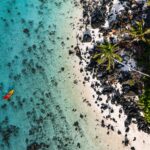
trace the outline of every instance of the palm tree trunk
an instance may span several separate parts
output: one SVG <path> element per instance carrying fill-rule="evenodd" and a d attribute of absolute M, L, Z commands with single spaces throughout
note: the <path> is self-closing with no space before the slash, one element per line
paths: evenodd
<path fill-rule="evenodd" d="M 147 74 L 137 70 L 128 65 L 125 64 L 121 62 L 116 59 L 113 58 L 115 62 L 116 62 L 120 64 L 128 67 L 129 69 L 130 67 L 130 70 L 134 71 L 140 74 L 145 76 L 150 77 L 150 75 Z"/>

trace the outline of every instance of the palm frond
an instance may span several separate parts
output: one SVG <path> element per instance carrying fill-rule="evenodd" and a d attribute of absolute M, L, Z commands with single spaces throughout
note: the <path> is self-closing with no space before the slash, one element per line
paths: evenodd
<path fill-rule="evenodd" d="M 118 44 L 114 44 L 116 45 L 112 45 L 112 49 L 114 49 L 114 51 L 118 50 L 119 48 Z"/>
<path fill-rule="evenodd" d="M 98 53 L 94 54 L 95 55 L 91 58 L 96 59 L 101 56 L 101 53 Z"/>
<path fill-rule="evenodd" d="M 95 61 L 100 65 L 106 62 L 107 61 L 106 58 L 102 57 L 104 58 L 100 58 Z"/>
<path fill-rule="evenodd" d="M 98 49 L 99 47 L 101 51 L 100 52 L 100 53 L 94 55 L 93 58 L 98 64 L 102 64 L 107 62 L 107 68 L 105 69 L 110 70 L 112 68 L 114 68 L 114 58 L 120 61 L 122 61 L 122 59 L 117 53 L 116 55 L 116 50 L 120 49 L 119 48 L 118 44 L 113 44 L 106 42 L 105 43 L 98 46 Z"/>
<path fill-rule="evenodd" d="M 143 19 L 140 21 L 136 21 L 136 26 L 132 26 L 130 29 L 130 31 L 128 32 L 130 36 L 135 40 L 133 41 L 137 40 L 135 41 L 141 41 L 146 42 L 147 40 L 145 37 L 145 35 L 150 34 L 150 29 L 145 30 L 144 27 L 144 20 Z"/>
<path fill-rule="evenodd" d="M 150 0 L 148 0 L 146 4 L 148 5 L 146 6 L 150 6 Z"/>
<path fill-rule="evenodd" d="M 108 60 L 107 70 L 109 71 L 111 67 L 111 65 L 112 65 L 110 60 Z"/>
<path fill-rule="evenodd" d="M 150 29 L 148 29 L 143 33 L 146 34 L 150 34 Z"/>
<path fill-rule="evenodd" d="M 118 54 L 114 54 L 114 59 L 115 57 L 118 61 L 122 62 L 123 58 L 122 60 L 122 56 L 121 58 Z"/>

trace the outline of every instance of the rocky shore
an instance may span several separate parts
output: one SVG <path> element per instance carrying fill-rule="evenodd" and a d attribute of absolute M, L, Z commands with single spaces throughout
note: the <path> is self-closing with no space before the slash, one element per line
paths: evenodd
<path fill-rule="evenodd" d="M 150 124 L 145 121 L 143 113 L 141 109 L 138 104 L 139 95 L 141 97 L 143 90 L 143 84 L 141 80 L 143 76 L 131 70 L 133 68 L 137 70 L 144 71 L 138 65 L 136 55 L 135 50 L 140 48 L 137 43 L 131 45 L 129 41 L 131 40 L 129 36 L 121 32 L 125 30 L 129 30 L 130 25 L 134 25 L 136 21 L 144 19 L 146 28 L 150 26 L 150 23 L 148 18 L 150 13 L 145 1 L 127 0 L 124 1 L 120 0 L 108 0 L 99 1 L 81 0 L 80 2 L 83 7 L 83 18 L 79 33 L 77 37 L 78 41 L 78 44 L 75 48 L 76 54 L 80 59 L 80 67 L 81 65 L 80 73 L 85 72 L 86 74 L 83 84 L 90 83 L 92 88 L 96 95 L 97 96 L 93 95 L 97 109 L 101 111 L 103 118 L 101 118 L 101 126 L 108 129 L 107 135 L 111 132 L 116 132 L 124 137 L 123 144 L 128 147 L 132 150 L 139 150 L 144 147 L 144 150 L 148 150 L 148 147 L 150 144 L 149 136 L 150 132 Z M 114 44 L 119 43 L 120 49 L 120 54 L 123 59 L 123 64 L 115 62 L 115 69 L 108 71 L 106 69 L 106 65 L 99 65 L 93 60 L 92 56 L 96 53 L 100 51 L 96 46 L 105 42 L 106 40 Z M 134 83 L 130 82 L 134 80 Z M 121 39 L 126 39 L 126 41 Z M 141 137 L 141 139 L 137 138 Z"/>

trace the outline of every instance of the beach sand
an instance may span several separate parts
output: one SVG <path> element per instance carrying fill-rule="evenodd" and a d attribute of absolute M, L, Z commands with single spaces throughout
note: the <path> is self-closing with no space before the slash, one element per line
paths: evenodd
<path fill-rule="evenodd" d="M 116 106 L 110 103 L 109 102 L 109 106 L 114 109 L 114 113 L 111 114 L 111 118 L 115 118 L 116 122 L 113 121 L 109 119 L 106 119 L 106 116 L 110 113 L 107 111 L 103 113 L 102 114 L 99 106 L 98 108 L 95 102 L 97 96 L 93 89 L 92 90 L 91 85 L 93 82 L 92 76 L 89 81 L 90 82 L 86 82 L 83 78 L 87 76 L 86 73 L 88 72 L 80 72 L 81 67 L 84 70 L 86 66 L 85 62 L 83 60 L 81 65 L 80 66 L 78 65 L 80 61 L 78 58 L 76 60 L 73 56 L 70 58 L 74 59 L 74 63 L 73 64 L 75 75 L 75 79 L 78 81 L 76 85 L 76 88 L 78 88 L 82 98 L 84 102 L 79 101 L 78 104 L 81 103 L 81 107 L 80 109 L 85 112 L 86 112 L 87 118 L 86 120 L 87 124 L 85 129 L 88 136 L 89 134 L 91 139 L 94 145 L 97 145 L 97 148 L 95 146 L 95 149 L 99 149 L 100 145 L 101 149 L 116 150 L 127 150 L 131 149 L 142 150 L 140 149 L 148 150 L 150 145 L 150 140 L 149 135 L 143 132 L 138 130 L 137 125 L 132 123 L 129 128 L 130 128 L 129 132 L 125 132 L 126 129 L 124 123 L 126 119 L 127 116 L 123 112 L 119 118 L 119 110 L 122 109 L 121 106 Z M 92 29 L 88 27 L 93 36 L 91 37 L 96 41 L 103 41 L 103 38 L 99 38 L 98 33 L 98 29 Z M 87 47 L 92 48 L 93 47 L 93 43 L 80 43 L 79 41 L 78 45 L 82 52 L 85 52 Z M 107 125 L 111 124 L 114 128 L 114 131 L 109 130 L 109 135 L 107 135 L 108 130 L 106 128 L 101 127 L 101 121 L 104 120 L 105 124 Z M 125 137 L 127 137 L 129 141 L 129 145 L 127 146 L 123 146 L 125 145 L 121 142 L 125 140 Z M 83 26 L 83 30 L 79 31 L 78 35 L 82 37 L 84 32 L 84 28 Z M 103 95 L 102 100 L 101 104 L 102 102 L 106 103 L 106 99 L 104 95 Z M 120 83 L 119 85 L 118 83 L 117 88 L 121 90 Z M 116 132 L 120 131 L 121 133 L 120 135 Z M 85 82 L 85 84 L 82 83 Z"/>
<path fill-rule="evenodd" d="M 81 99 L 77 101 L 78 109 L 78 110 L 83 112 L 87 116 L 85 120 L 86 124 L 83 127 L 87 135 L 89 140 L 93 142 L 93 145 L 96 145 L 95 150 L 100 149 L 97 147 L 101 147 L 101 150 L 128 150 L 132 147 L 135 147 L 136 150 L 142 150 L 140 149 L 148 150 L 150 145 L 150 142 L 149 135 L 143 132 L 138 131 L 137 126 L 138 125 L 132 124 L 130 127 L 130 131 L 127 133 L 129 141 L 129 146 L 126 147 L 122 142 L 124 139 L 126 133 L 125 132 L 126 127 L 125 129 L 124 123 L 127 116 L 123 113 L 119 119 L 118 115 L 119 117 L 119 110 L 122 106 L 117 106 L 110 104 L 110 108 L 111 106 L 115 112 L 110 115 L 117 121 L 117 123 L 105 118 L 109 113 L 107 112 L 102 114 L 100 108 L 95 104 L 96 96 L 95 92 L 94 91 L 91 87 L 92 80 L 88 83 L 83 84 L 84 80 L 85 75 L 86 77 L 86 72 L 81 73 L 79 69 L 85 67 L 83 66 L 79 66 L 79 60 L 78 58 L 73 62 L 75 80 L 77 80 L 78 81 L 74 88 L 77 88 L 79 93 L 80 93 L 80 97 L 82 97 L 82 101 Z M 108 129 L 101 127 L 101 120 L 105 120 L 106 125 L 112 124 L 114 128 L 114 131 L 109 130 L 110 132 L 108 136 L 107 133 Z M 117 134 L 118 130 L 123 134 L 119 135 Z M 72 57 L 70 58 L 75 59 L 73 55 Z M 136 140 L 134 141 L 133 142 L 135 136 Z M 105 97 L 102 99 L 106 99 Z M 92 96 L 94 95 L 95 97 Z"/>

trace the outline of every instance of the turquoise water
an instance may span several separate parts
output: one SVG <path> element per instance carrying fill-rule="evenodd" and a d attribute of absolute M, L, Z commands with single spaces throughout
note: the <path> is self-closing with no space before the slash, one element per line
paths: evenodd
<path fill-rule="evenodd" d="M 34 142 L 41 144 L 39 150 L 49 150 L 62 149 L 73 150 L 78 148 L 77 145 L 78 142 L 77 137 L 82 135 L 82 131 L 79 133 L 75 132 L 73 125 L 76 116 L 71 114 L 74 99 L 69 96 L 73 91 L 70 90 L 71 83 L 66 82 L 69 77 L 69 73 L 67 71 L 69 70 L 68 61 L 68 50 L 74 42 L 73 37 L 69 36 L 72 29 L 69 22 L 70 14 L 74 6 L 72 1 L 62 0 L 1 0 L 0 3 L 0 76 L 0 124 L 0 150 L 26 150 L 28 145 Z M 15 89 L 15 93 L 10 101 L 5 101 L 1 98 L 12 88 Z M 82 141 L 86 142 L 86 137 Z M 68 36 L 70 40 L 66 40 Z"/>

